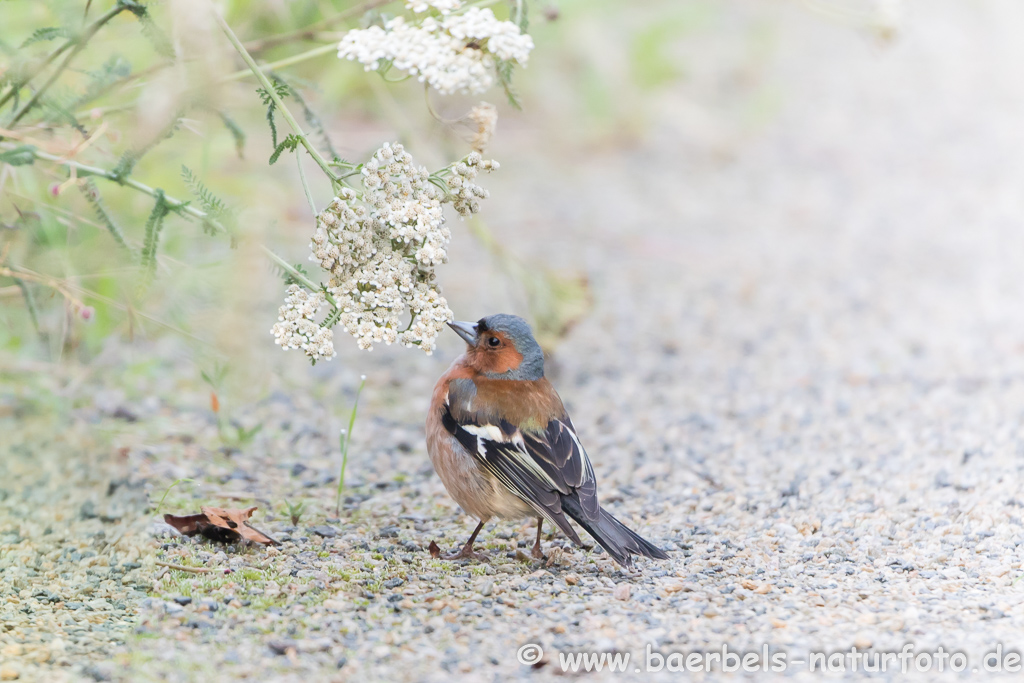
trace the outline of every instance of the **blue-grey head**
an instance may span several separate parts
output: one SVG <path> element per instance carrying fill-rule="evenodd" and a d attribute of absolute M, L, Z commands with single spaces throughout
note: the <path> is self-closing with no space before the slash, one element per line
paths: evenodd
<path fill-rule="evenodd" d="M 543 353 L 527 322 L 518 316 L 506 314 L 496 314 L 482 318 L 475 323 L 467 322 L 454 322 L 448 324 L 468 345 L 466 362 L 487 377 L 512 380 L 536 380 L 544 377 L 544 364 Z"/>

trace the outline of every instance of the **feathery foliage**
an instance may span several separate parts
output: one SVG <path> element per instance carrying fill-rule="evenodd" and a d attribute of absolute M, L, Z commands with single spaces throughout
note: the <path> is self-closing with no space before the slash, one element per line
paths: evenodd
<path fill-rule="evenodd" d="M 268 91 L 263 88 L 258 88 L 257 91 L 263 104 L 267 107 L 266 115 L 266 119 L 270 128 L 272 137 L 272 144 L 276 149 L 278 146 L 278 133 L 276 125 L 274 112 L 276 108 L 276 104 Z M 284 82 L 276 79 L 273 83 L 274 89 L 278 98 L 282 100 L 287 96 L 290 90 L 289 86 Z"/>
<path fill-rule="evenodd" d="M 212 219 L 228 213 L 228 207 L 220 198 L 213 194 L 205 184 L 186 166 L 182 164 L 181 171 L 181 176 L 191 194 L 195 197 L 206 212 Z"/>
<path fill-rule="evenodd" d="M 290 134 L 276 146 L 269 160 L 269 165 L 273 165 L 284 151 L 295 151 L 301 142 L 301 138 L 295 134 Z"/>
<path fill-rule="evenodd" d="M 218 110 L 217 113 L 224 125 L 231 134 L 234 140 L 236 153 L 239 159 L 244 159 L 244 148 L 246 140 L 246 135 L 244 131 L 234 119 L 232 119 L 224 110 Z"/>
<path fill-rule="evenodd" d="M 92 179 L 88 179 L 79 186 L 83 196 L 93 209 L 98 221 L 103 224 L 116 242 L 122 247 L 131 251 L 131 247 L 126 242 L 123 232 L 114 222 L 106 208 L 103 202 L 100 194 Z"/>
<path fill-rule="evenodd" d="M 21 44 L 19 50 L 36 43 L 41 42 L 50 41 L 60 37 L 69 38 L 70 34 L 67 29 L 60 27 L 47 27 L 38 29 L 28 38 Z"/>
<path fill-rule="evenodd" d="M 159 240 L 159 236 L 165 218 L 170 210 L 166 202 L 163 190 L 157 190 L 156 201 L 148 219 L 146 225 L 145 239 L 141 257 L 142 265 L 150 275 L 155 274 L 156 262 L 156 256 Z"/>

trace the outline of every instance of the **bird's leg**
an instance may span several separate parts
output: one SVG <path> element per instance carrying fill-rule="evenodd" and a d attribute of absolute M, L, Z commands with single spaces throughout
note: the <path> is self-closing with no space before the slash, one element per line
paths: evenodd
<path fill-rule="evenodd" d="M 473 551 L 473 545 L 477 536 L 487 520 L 483 518 L 477 526 L 461 550 L 455 553 L 449 555 L 444 558 L 449 560 L 466 559 L 473 559 L 485 562 L 490 559 L 486 554 Z"/>
<path fill-rule="evenodd" d="M 537 559 L 543 559 L 543 555 L 541 549 L 542 528 L 543 518 L 538 518 L 537 531 L 536 540 L 532 550 L 532 556 Z"/>

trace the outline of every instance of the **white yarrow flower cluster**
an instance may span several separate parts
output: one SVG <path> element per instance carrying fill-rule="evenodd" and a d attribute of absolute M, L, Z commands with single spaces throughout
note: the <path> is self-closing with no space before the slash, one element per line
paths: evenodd
<path fill-rule="evenodd" d="M 325 302 L 325 295 L 319 291 L 312 293 L 296 284 L 292 284 L 288 287 L 284 305 L 280 307 L 278 321 L 271 330 L 276 343 L 284 349 L 301 349 L 314 361 L 322 359 L 331 360 L 336 354 L 333 344 L 333 330 L 320 326 L 314 319 Z"/>
<path fill-rule="evenodd" d="M 311 259 L 332 274 L 327 288 L 341 309 L 337 321 L 355 338 L 361 349 L 371 349 L 374 343 L 417 345 L 429 354 L 433 350 L 437 336 L 453 315 L 435 280 L 434 267 L 447 261 L 446 246 L 451 236 L 443 214 L 443 204 L 449 202 L 464 216 L 479 210 L 478 201 L 488 193 L 473 182 L 479 169 L 496 170 L 497 162 L 485 161 L 476 151 L 444 170 L 450 191 L 446 193 L 432 183 L 426 168 L 416 166 L 401 144 L 384 144 L 362 168 L 363 196 L 346 187 L 317 218 L 317 227 L 310 244 Z M 401 324 L 407 312 L 412 317 L 409 324 Z"/>
<path fill-rule="evenodd" d="M 473 151 L 464 160 L 454 164 L 450 167 L 451 173 L 445 180 L 449 190 L 449 198 L 456 210 L 464 217 L 477 213 L 479 209 L 479 199 L 488 198 L 489 192 L 474 182 L 480 170 L 492 171 L 499 168 L 498 162 L 491 160 L 484 160 L 479 152 Z"/>
<path fill-rule="evenodd" d="M 531 36 L 522 33 L 517 25 L 511 22 L 498 20 L 489 8 L 472 7 L 461 13 L 453 13 L 462 8 L 462 2 L 455 0 L 413 0 L 406 5 L 418 14 L 434 8 L 441 16 L 426 16 L 414 24 L 401 17 L 392 18 L 384 25 L 349 31 L 339 44 L 339 58 L 359 61 L 368 71 L 378 69 L 383 61 L 390 61 L 393 67 L 417 77 L 420 82 L 426 82 L 442 94 L 483 92 L 494 84 L 497 60 L 512 62 L 524 67 L 534 46 Z"/>

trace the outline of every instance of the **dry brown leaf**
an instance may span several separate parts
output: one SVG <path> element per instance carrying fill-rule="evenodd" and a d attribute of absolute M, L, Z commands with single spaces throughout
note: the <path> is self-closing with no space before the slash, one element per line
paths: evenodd
<path fill-rule="evenodd" d="M 226 509 L 202 506 L 202 513 L 197 515 L 179 516 L 164 514 L 164 521 L 186 536 L 192 536 L 198 533 L 209 539 L 225 543 L 233 543 L 242 539 L 266 545 L 277 545 L 277 541 L 268 535 L 250 525 L 247 521 L 258 507 L 244 509 Z"/>
<path fill-rule="evenodd" d="M 247 521 L 258 507 L 254 506 L 246 509 L 225 509 L 202 506 L 201 511 L 209 520 L 214 525 L 234 531 L 243 538 L 252 542 L 271 545 L 276 545 L 277 541 L 261 531 L 251 526 Z"/>
<path fill-rule="evenodd" d="M 164 521 L 185 536 L 191 536 L 202 531 L 200 525 L 208 523 L 206 516 L 202 514 L 183 516 L 177 516 L 169 514 L 164 514 Z"/>
<path fill-rule="evenodd" d="M 433 539 L 428 546 L 428 550 L 430 554 L 433 559 L 438 559 L 441 555 L 441 551 L 439 547 Z"/>
<path fill-rule="evenodd" d="M 235 531 L 211 524 L 208 518 L 203 514 L 183 516 L 177 516 L 169 514 L 164 514 L 164 521 L 185 536 L 192 536 L 199 534 L 210 540 L 227 544 L 236 542 L 241 538 Z"/>

